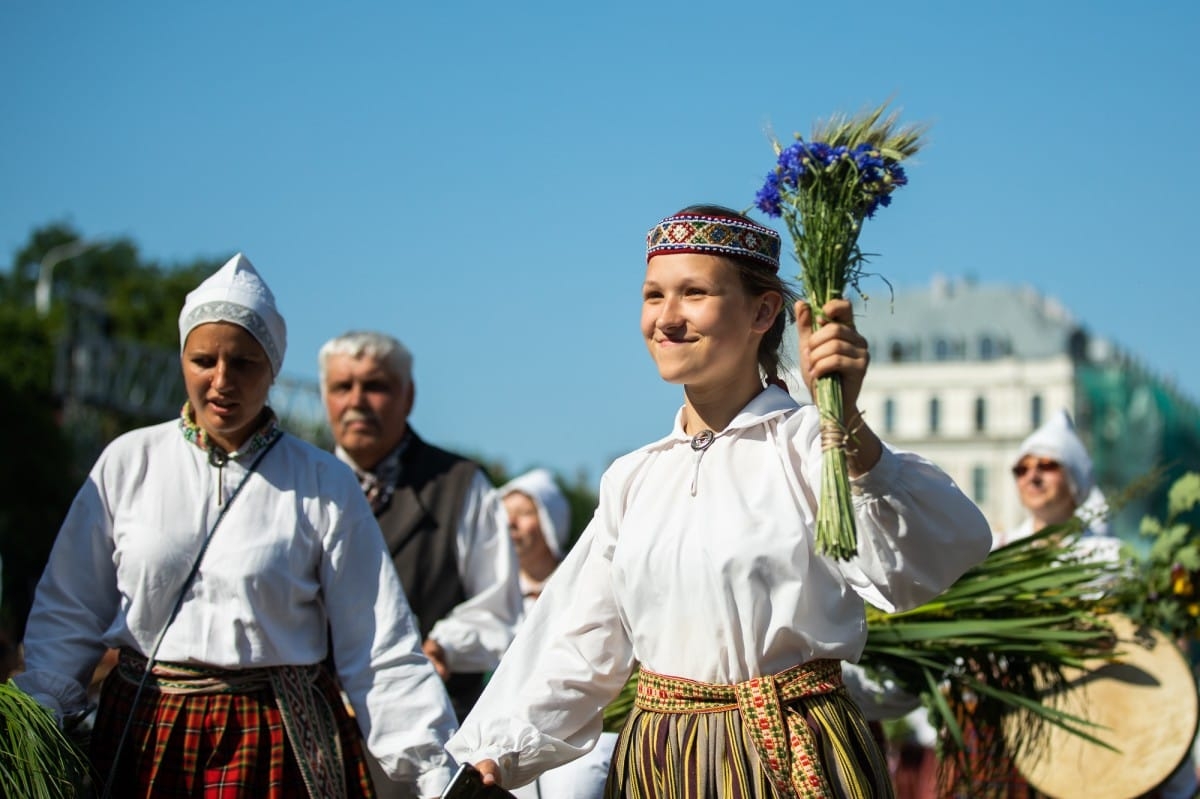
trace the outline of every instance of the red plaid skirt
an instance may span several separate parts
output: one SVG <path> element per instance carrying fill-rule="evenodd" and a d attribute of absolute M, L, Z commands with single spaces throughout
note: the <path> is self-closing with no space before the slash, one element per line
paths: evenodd
<path fill-rule="evenodd" d="M 243 693 L 166 693 L 148 683 L 134 709 L 133 701 L 138 687 L 114 669 L 104 682 L 91 741 L 91 756 L 99 796 L 108 777 L 127 718 L 131 724 L 119 762 L 112 773 L 111 798 L 192 797 L 196 799 L 241 799 L 248 797 L 271 799 L 292 799 L 309 793 L 270 686 Z M 334 711 L 344 756 L 345 794 L 348 799 L 374 799 L 360 731 L 346 709 L 333 676 L 323 667 L 313 687 Z"/>

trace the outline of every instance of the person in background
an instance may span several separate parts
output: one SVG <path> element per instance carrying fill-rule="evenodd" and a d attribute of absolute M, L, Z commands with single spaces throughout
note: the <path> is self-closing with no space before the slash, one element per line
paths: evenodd
<path fill-rule="evenodd" d="M 568 501 L 550 473 L 543 469 L 534 469 L 508 482 L 498 490 L 507 513 L 510 533 L 518 558 L 520 570 L 520 582 L 526 614 L 531 610 L 538 596 L 567 551 L 570 532 L 570 509 Z M 546 772 L 529 784 L 512 790 L 517 799 L 601 799 L 617 737 L 616 733 L 604 732 L 593 749 L 581 758 Z"/>
<path fill-rule="evenodd" d="M 416 398 L 411 353 L 393 337 L 374 331 L 352 331 L 325 342 L 318 355 L 321 388 L 338 458 L 352 469 L 382 529 L 385 542 L 418 624 L 424 650 L 443 679 L 459 720 L 463 719 L 482 691 L 485 673 L 495 669 L 511 640 L 521 614 L 516 562 L 502 505 L 484 471 L 473 461 L 425 442 L 408 422 Z M 387 789 L 373 764 L 377 787 Z"/>
<path fill-rule="evenodd" d="M 662 379 L 683 387 L 683 404 L 668 435 L 616 460 L 603 475 L 597 513 L 544 590 L 474 710 L 447 746 L 457 761 L 475 763 L 487 781 L 517 787 L 591 750 L 601 735 L 602 713 L 640 663 L 637 698 L 614 751 L 605 796 L 617 798 L 684 797 L 765 799 L 784 796 L 891 797 L 887 766 L 861 712 L 842 685 L 841 660 L 858 660 L 866 639 L 864 600 L 890 611 L 925 603 L 986 556 L 991 537 L 981 513 L 944 473 L 927 460 L 884 447 L 856 408 L 869 357 L 865 340 L 854 327 L 850 303 L 840 299 L 817 309 L 800 302 L 779 276 L 779 235 L 726 207 L 692 206 L 659 222 L 649 232 L 641 299 L 641 333 Z M 845 447 L 854 498 L 858 554 L 846 562 L 824 557 L 815 550 L 815 521 L 824 447 Z M 778 383 L 787 308 L 796 312 L 804 382 L 835 373 L 842 377 L 844 415 L 856 432 L 823 428 L 821 410 L 796 401 Z"/>
<path fill-rule="evenodd" d="M 245 256 L 238 254 L 188 295 L 179 317 L 182 377 L 188 395 L 178 419 L 123 434 L 105 448 L 68 511 L 36 591 L 24 638 L 26 670 L 13 681 L 61 719 L 87 711 L 85 688 L 106 648 L 119 649 L 117 662 L 103 682 L 90 746 L 99 797 L 203 796 L 307 797 L 373 797 L 362 740 L 392 777 L 420 797 L 437 796 L 454 766 L 442 746 L 457 724 L 440 679 L 421 649 L 421 639 L 369 507 L 352 475 L 332 456 L 282 431 L 267 401 L 286 349 L 286 326 L 269 288 Z"/>
<path fill-rule="evenodd" d="M 1073 545 L 1073 552 L 1099 562 L 1116 563 L 1120 561 L 1120 540 L 1109 533 L 1106 517 L 1108 504 L 1095 482 L 1092 460 L 1067 411 L 1061 410 L 1022 441 L 1014 457 L 1012 471 L 1021 503 L 1029 515 L 1015 529 L 995 533 L 994 549 L 1020 541 L 1053 526 L 1078 525 L 1081 531 Z M 989 799 L 1028 799 L 1040 795 L 1006 756 L 1004 762 L 989 764 L 988 779 L 975 779 L 970 797 L 963 793 L 962 799 L 985 797 Z M 1151 794 L 1152 799 L 1190 799 L 1198 790 L 1194 762 L 1189 754 L 1185 761 L 1159 790 Z M 972 728 L 968 730 L 968 747 L 972 736 L 982 737 L 1000 734 L 991 730 Z M 1104 585 L 1097 587 L 1102 594 Z"/>
<path fill-rule="evenodd" d="M 1109 533 L 1106 517 L 1107 502 L 1095 482 L 1092 460 L 1067 411 L 1061 410 L 1024 440 L 1019 448 L 1013 470 L 1021 501 L 1029 516 L 1019 527 L 1000 537 L 1000 544 L 1022 539 L 1051 525 L 1065 524 L 1077 518 L 1084 531 L 1074 548 L 1086 556 L 1114 564 L 1120 560 L 1120 540 Z M 1191 799 L 1200 788 L 1193 755 L 1190 747 L 1183 762 L 1154 795 L 1155 799 Z M 1026 795 L 1019 790 L 1015 795 Z"/>
<path fill-rule="evenodd" d="M 996 534 L 995 546 L 1001 546 L 1027 537 L 1051 525 L 1065 524 L 1077 516 L 1085 527 L 1080 544 L 1108 560 L 1116 560 L 1119 541 L 1109 534 L 1106 518 L 1107 508 L 1105 499 L 1095 483 L 1092 461 L 1067 412 L 1063 409 L 1026 438 L 1019 447 L 1012 469 L 1022 505 L 1029 515 L 1016 529 Z"/>
<path fill-rule="evenodd" d="M 568 501 L 550 473 L 544 469 L 534 469 L 511 480 L 498 489 L 508 520 L 508 531 L 513 544 L 519 567 L 519 584 L 523 601 L 523 615 L 529 613 L 545 584 L 564 556 L 569 545 L 570 525 L 570 509 Z"/>

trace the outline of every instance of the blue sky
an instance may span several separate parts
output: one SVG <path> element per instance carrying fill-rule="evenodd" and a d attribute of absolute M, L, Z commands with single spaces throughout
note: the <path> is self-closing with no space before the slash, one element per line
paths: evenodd
<path fill-rule="evenodd" d="M 637 333 L 645 230 L 660 218 L 693 201 L 748 207 L 773 159 L 766 133 L 807 132 L 815 119 L 892 99 L 907 120 L 931 123 L 929 144 L 909 170 L 911 183 L 864 231 L 875 269 L 900 288 L 924 284 L 936 273 L 1034 287 L 1057 298 L 1095 333 L 1109 337 L 1198 398 L 1196 222 L 1200 5 L 1186 2 L 865 2 L 838 4 L 738 2 L 484 3 L 55 3 L 3 0 L 0 11 L 0 263 L 6 263 L 37 226 L 67 220 L 89 239 L 128 235 L 147 257 L 168 264 L 244 251 L 272 285 L 291 329 L 285 374 L 316 377 L 315 353 L 324 340 L 351 327 L 381 328 L 405 340 L 416 356 L 415 427 L 430 440 L 506 462 L 512 470 L 539 465 L 596 479 L 612 457 L 667 433 L 681 390 L 660 382 Z"/>

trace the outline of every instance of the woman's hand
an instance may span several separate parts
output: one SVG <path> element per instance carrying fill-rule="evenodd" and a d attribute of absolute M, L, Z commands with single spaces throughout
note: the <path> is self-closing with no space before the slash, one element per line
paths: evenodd
<path fill-rule="evenodd" d="M 813 312 L 807 302 L 801 300 L 795 304 L 802 376 L 812 396 L 816 397 L 815 384 L 817 378 L 833 374 L 840 374 L 842 384 L 844 418 L 851 419 L 857 408 L 857 401 L 869 362 L 868 341 L 854 328 L 852 304 L 847 300 L 839 299 L 827 302 L 817 317 L 817 329 L 813 330 Z"/>
<path fill-rule="evenodd" d="M 446 663 L 445 652 L 441 645 L 432 639 L 426 639 L 423 644 L 422 648 L 423 652 L 433 665 L 438 675 L 444 681 L 448 680 L 450 676 L 450 671 Z"/>
<path fill-rule="evenodd" d="M 842 387 L 842 418 L 849 436 L 846 446 L 848 467 L 851 476 L 856 476 L 870 470 L 879 459 L 882 446 L 877 437 L 863 421 L 857 404 L 870 359 L 867 342 L 854 326 L 852 305 L 847 299 L 837 299 L 826 303 L 817 317 L 817 329 L 813 329 L 813 311 L 807 302 L 801 301 L 795 305 L 798 332 L 801 375 L 814 401 L 817 395 L 815 385 L 818 378 L 835 374 L 840 375 Z"/>
<path fill-rule="evenodd" d="M 473 764 L 475 768 L 479 771 L 485 785 L 499 785 L 500 770 L 496 761 L 490 759 L 486 759 Z"/>

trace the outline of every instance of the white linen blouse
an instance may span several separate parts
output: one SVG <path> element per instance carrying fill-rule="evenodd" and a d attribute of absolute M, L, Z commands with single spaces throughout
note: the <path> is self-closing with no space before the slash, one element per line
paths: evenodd
<path fill-rule="evenodd" d="M 852 480 L 859 555 L 844 563 L 814 554 L 814 534 L 821 461 L 818 411 L 813 405 L 800 405 L 782 389 L 769 387 L 748 404 L 705 450 L 693 451 L 678 414 L 672 434 L 618 459 L 603 475 L 597 514 L 547 585 L 481 699 L 446 748 L 460 762 L 496 759 L 504 786 L 519 786 L 589 750 L 601 732 L 601 710 L 616 696 L 637 662 L 649 671 L 710 683 L 733 684 L 819 658 L 859 659 L 867 637 L 864 600 L 886 611 L 915 607 L 937 595 L 988 554 L 992 534 L 979 510 L 938 467 L 918 456 L 886 449 L 872 471 Z"/>
<path fill-rule="evenodd" d="M 326 657 L 330 629 L 337 672 L 369 748 L 392 778 L 417 786 L 422 796 L 438 795 L 452 775 L 452 763 L 442 747 L 457 725 L 442 683 L 421 649 L 419 633 L 374 517 L 352 472 L 331 455 L 285 433 L 251 473 L 216 530 L 179 613 L 166 632 L 157 659 L 231 669 L 319 663 Z M 14 679 L 21 688 L 52 709 L 69 712 L 81 708 L 93 668 L 106 648 L 127 646 L 148 656 L 166 623 L 192 564 L 219 511 L 246 475 L 249 464 L 233 459 L 220 468 L 209 465 L 206 452 L 184 439 L 178 420 L 126 433 L 107 446 L 72 503 L 38 587 L 24 638 L 27 670 Z"/>

